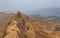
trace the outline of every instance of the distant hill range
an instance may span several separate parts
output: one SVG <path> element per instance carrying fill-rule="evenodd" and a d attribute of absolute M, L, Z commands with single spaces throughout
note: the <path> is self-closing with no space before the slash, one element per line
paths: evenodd
<path fill-rule="evenodd" d="M 60 8 L 45 8 L 47 9 L 43 9 L 32 12 L 33 13 L 29 16 L 35 17 L 33 18 L 41 19 L 47 21 L 53 21 L 53 20 L 57 22 L 60 22 Z"/>
<path fill-rule="evenodd" d="M 60 16 L 60 8 L 47 8 L 38 10 L 32 12 L 33 16 L 35 14 L 38 14 L 46 16 L 52 15 L 56 16 Z"/>

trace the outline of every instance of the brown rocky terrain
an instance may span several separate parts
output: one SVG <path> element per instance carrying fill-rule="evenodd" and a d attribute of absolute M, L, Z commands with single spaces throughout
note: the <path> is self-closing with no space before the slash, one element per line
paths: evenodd
<path fill-rule="evenodd" d="M 0 12 L 0 36 L 1 38 L 4 34 L 4 31 L 6 26 L 10 20 L 11 18 L 11 14 L 3 13 L 5 12 Z"/>
<path fill-rule="evenodd" d="M 12 15 L 11 18 L 11 19 L 6 25 L 5 27 L 4 25 L 4 30 L 2 31 L 2 35 L 0 32 L 0 38 L 60 38 L 60 33 L 59 29 L 60 23 L 55 23 L 57 22 L 52 23 L 48 23 L 48 22 L 42 20 L 38 20 L 34 18 L 29 17 L 19 12 L 17 12 L 17 13 Z M 1 27 L 1 29 L 2 29 L 2 28 Z"/>

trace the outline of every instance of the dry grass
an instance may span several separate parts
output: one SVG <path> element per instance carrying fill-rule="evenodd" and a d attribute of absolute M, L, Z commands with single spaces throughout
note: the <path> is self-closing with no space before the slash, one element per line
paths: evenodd
<path fill-rule="evenodd" d="M 31 17 L 25 16 L 24 14 L 18 13 L 12 17 L 12 19 L 10 20 L 10 22 L 9 21 L 8 22 L 6 22 L 8 18 L 8 17 L 4 20 L 5 21 L 4 23 L 0 24 L 0 26 L 1 28 L 0 28 L 0 38 L 60 38 L 60 31 L 55 31 L 56 26 L 60 26 L 60 24 L 57 23 L 49 23 L 42 20 L 37 20 L 33 18 L 30 18 Z M 16 17 L 18 17 L 17 19 Z M 3 24 L 3 26 L 1 26 Z M 18 14 L 18 15 L 17 15 Z M 5 22 L 6 22 L 6 23 Z"/>

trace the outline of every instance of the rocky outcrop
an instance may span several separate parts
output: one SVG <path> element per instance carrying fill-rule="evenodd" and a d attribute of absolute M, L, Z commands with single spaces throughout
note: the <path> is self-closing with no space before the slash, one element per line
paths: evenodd
<path fill-rule="evenodd" d="M 29 20 L 26 20 L 29 18 L 23 14 L 19 12 L 16 12 L 18 13 L 14 15 L 13 14 L 12 19 L 8 24 L 6 28 L 6 33 L 5 31 L 6 35 L 4 35 L 4 38 L 26 38 L 26 30 L 27 32 L 26 27 L 27 29 L 26 25 L 27 26 L 25 22 Z"/>
<path fill-rule="evenodd" d="M 20 32 L 17 26 L 17 20 L 14 19 L 16 18 L 13 18 L 6 28 L 6 36 L 5 34 L 4 38 L 19 38 L 19 34 Z"/>

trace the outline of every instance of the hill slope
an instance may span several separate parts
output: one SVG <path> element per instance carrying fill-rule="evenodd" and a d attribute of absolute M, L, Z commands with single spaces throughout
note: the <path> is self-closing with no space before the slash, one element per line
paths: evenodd
<path fill-rule="evenodd" d="M 56 31 L 56 27 L 57 23 L 53 23 L 51 24 L 47 22 L 41 20 L 37 20 L 33 18 L 31 18 L 19 12 L 16 12 L 18 13 L 13 15 L 11 20 L 7 25 L 5 28 L 5 31 L 3 33 L 5 34 L 0 38 L 60 38 L 60 36 L 57 36 L 60 34 Z M 60 24 L 59 23 L 59 25 L 60 25 Z"/>

